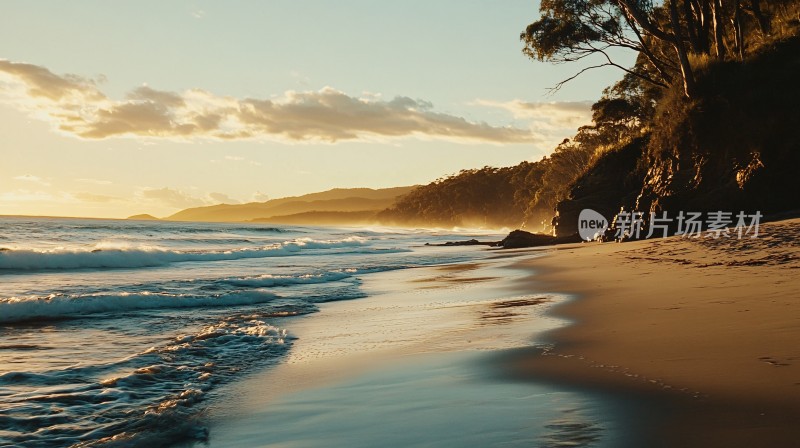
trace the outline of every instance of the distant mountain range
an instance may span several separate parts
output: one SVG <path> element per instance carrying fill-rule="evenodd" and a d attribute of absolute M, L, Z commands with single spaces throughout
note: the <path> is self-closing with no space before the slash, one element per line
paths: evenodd
<path fill-rule="evenodd" d="M 379 189 L 361 188 L 337 188 L 322 192 L 270 200 L 265 202 L 254 202 L 243 204 L 223 204 L 185 209 L 163 219 L 170 221 L 244 222 L 248 221 L 290 224 L 366 224 L 375 222 L 374 217 L 377 213 L 392 206 L 398 198 L 410 192 L 415 186 Z M 157 219 L 149 215 L 135 215 L 128 219 Z"/>

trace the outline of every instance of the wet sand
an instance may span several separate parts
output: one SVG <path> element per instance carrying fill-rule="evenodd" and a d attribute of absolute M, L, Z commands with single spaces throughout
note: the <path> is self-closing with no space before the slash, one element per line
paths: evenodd
<path fill-rule="evenodd" d="M 618 400 L 564 386 L 510 377 L 499 360 L 503 355 L 532 346 L 535 336 L 564 322 L 545 315 L 547 308 L 567 297 L 555 294 L 539 294 L 520 287 L 528 272 L 524 267 L 511 267 L 520 260 L 536 257 L 533 253 L 504 251 L 500 257 L 473 263 L 404 270 L 365 276 L 362 288 L 369 296 L 356 300 L 323 304 L 319 313 L 286 323 L 296 340 L 286 362 L 220 391 L 224 397 L 211 410 L 209 447 L 296 447 L 341 446 L 363 447 L 564 446 L 620 447 L 628 443 L 628 429 L 621 427 L 629 410 Z"/>
<path fill-rule="evenodd" d="M 568 292 L 576 298 L 553 309 L 554 314 L 571 320 L 573 324 L 549 332 L 545 338 L 553 344 L 547 351 L 523 350 L 503 360 L 521 377 L 574 385 L 641 399 L 643 413 L 653 418 L 633 423 L 645 425 L 650 433 L 650 446 L 713 447 L 800 446 L 800 229 L 800 219 L 763 224 L 758 239 L 686 239 L 676 238 L 624 243 L 594 243 L 565 246 L 549 251 L 547 256 L 523 262 L 534 273 L 522 282 L 528 290 Z"/>

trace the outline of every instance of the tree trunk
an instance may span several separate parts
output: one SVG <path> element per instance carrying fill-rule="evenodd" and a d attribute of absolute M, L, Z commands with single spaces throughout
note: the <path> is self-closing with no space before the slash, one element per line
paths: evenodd
<path fill-rule="evenodd" d="M 650 34 L 657 39 L 667 42 L 674 42 L 674 35 L 671 35 L 652 23 L 645 12 L 639 9 L 638 1 L 632 0 L 615 0 L 615 2 L 623 11 L 627 15 L 641 27 L 646 32 Z"/>
<path fill-rule="evenodd" d="M 762 12 L 760 4 L 760 0 L 751 0 L 751 8 L 756 19 L 759 24 L 760 30 L 765 36 L 770 34 L 771 30 L 771 25 L 769 20 L 763 12 Z"/>
<path fill-rule="evenodd" d="M 683 36 L 677 4 L 677 0 L 670 0 L 669 5 L 671 21 L 675 38 L 673 45 L 678 55 L 680 63 L 683 80 L 685 96 L 689 98 L 693 98 L 696 88 L 693 73 L 684 44 Z"/>
<path fill-rule="evenodd" d="M 701 29 L 699 32 L 701 47 L 702 45 L 703 54 L 710 54 L 710 42 L 709 38 L 711 19 L 712 16 L 710 0 L 702 0 L 699 9 L 702 15 L 701 25 Z"/>
<path fill-rule="evenodd" d="M 740 60 L 744 60 L 744 38 L 742 29 L 741 18 L 741 9 L 739 0 L 735 0 L 735 9 L 733 19 L 731 20 L 734 29 L 734 33 L 736 44 L 736 49 Z"/>
<path fill-rule="evenodd" d="M 693 52 L 697 54 L 701 53 L 701 50 L 696 27 L 698 20 L 696 20 L 692 8 L 692 2 L 689 0 L 684 0 L 683 5 L 684 19 L 687 25 L 687 35 Z"/>
<path fill-rule="evenodd" d="M 724 42 L 724 24 L 723 17 L 724 13 L 721 0 L 712 0 L 712 12 L 715 44 L 717 56 L 719 60 L 724 60 L 726 55 L 726 50 Z"/>
<path fill-rule="evenodd" d="M 641 48 L 641 52 L 655 69 L 664 82 L 668 85 L 672 83 L 671 77 L 662 63 L 652 52 L 649 48 L 647 42 L 639 30 L 635 22 L 625 13 L 624 17 L 628 26 L 632 29 L 640 44 Z"/>

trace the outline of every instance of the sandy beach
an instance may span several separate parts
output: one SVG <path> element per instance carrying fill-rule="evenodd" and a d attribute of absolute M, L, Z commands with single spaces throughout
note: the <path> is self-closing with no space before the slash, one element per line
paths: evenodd
<path fill-rule="evenodd" d="M 533 274 L 524 281 L 528 288 L 541 291 L 557 291 L 573 294 L 575 299 L 558 306 L 553 312 L 573 322 L 545 335 L 553 346 L 543 353 L 521 353 L 507 359 L 516 373 L 532 378 L 562 382 L 643 398 L 643 409 L 657 414 L 657 421 L 649 422 L 653 446 L 743 446 L 797 446 L 800 435 L 800 306 L 799 255 L 800 219 L 764 224 L 757 239 L 691 239 L 673 238 L 618 244 L 598 243 L 561 246 L 543 257 L 524 262 Z"/>
<path fill-rule="evenodd" d="M 327 304 L 319 314 L 292 325 L 298 339 L 287 362 L 225 390 L 229 397 L 212 410 L 211 446 L 366 446 L 380 441 L 388 446 L 457 446 L 462 443 L 551 446 L 609 446 L 718 447 L 795 446 L 800 434 L 796 424 L 800 415 L 800 324 L 797 238 L 800 219 L 762 225 L 758 239 L 663 239 L 637 242 L 573 244 L 544 249 L 499 252 L 487 262 L 457 264 L 370 276 L 365 282 L 366 299 Z"/>

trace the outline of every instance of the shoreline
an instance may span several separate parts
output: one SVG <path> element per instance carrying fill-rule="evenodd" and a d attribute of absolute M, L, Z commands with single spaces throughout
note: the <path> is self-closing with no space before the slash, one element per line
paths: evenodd
<path fill-rule="evenodd" d="M 523 281 L 529 289 L 567 293 L 574 298 L 551 309 L 551 313 L 572 323 L 548 332 L 542 338 L 553 344 L 551 350 L 522 350 L 501 360 L 518 377 L 569 385 L 637 399 L 646 416 L 640 421 L 662 446 L 707 447 L 791 446 L 800 440 L 800 351 L 800 282 L 797 278 L 800 251 L 797 247 L 800 219 L 763 224 L 761 236 L 754 240 L 719 239 L 698 241 L 673 238 L 637 242 L 569 245 L 551 250 L 543 257 L 521 263 L 533 273 Z"/>
<path fill-rule="evenodd" d="M 319 313 L 294 321 L 289 331 L 298 336 L 286 362 L 231 386 L 211 412 L 209 447 L 263 446 L 331 446 L 326 440 L 339 440 L 339 446 L 374 446 L 377 428 L 387 436 L 380 444 L 388 446 L 449 446 L 463 446 L 470 436 L 491 446 L 501 443 L 510 446 L 636 446 L 623 425 L 631 410 L 619 397 L 541 382 L 510 378 L 497 356 L 528 349 L 547 330 L 565 324 L 559 319 L 545 315 L 550 307 L 566 299 L 562 294 L 546 294 L 519 287 L 528 273 L 518 262 L 539 255 L 529 250 L 491 254 L 485 259 L 369 275 L 364 280 L 365 299 L 324 304 Z M 372 410 L 366 414 L 354 409 L 361 407 Z"/>
<path fill-rule="evenodd" d="M 481 260 L 375 274 L 364 279 L 365 299 L 324 304 L 320 313 L 295 322 L 300 337 L 288 363 L 273 370 L 259 373 L 237 385 L 217 409 L 208 446 L 272 445 L 271 434 L 289 444 L 302 439 L 314 447 L 329 435 L 354 444 L 378 431 L 378 415 L 392 407 L 410 407 L 426 399 L 416 387 L 380 404 L 370 394 L 416 384 L 449 368 L 448 375 L 474 375 L 509 387 L 538 388 L 588 399 L 580 409 L 590 430 L 578 437 L 596 437 L 598 425 L 606 435 L 574 445 L 598 443 L 602 446 L 711 447 L 793 446 L 800 438 L 796 422 L 800 413 L 800 348 L 795 348 L 800 337 L 800 285 L 793 275 L 799 264 L 797 244 L 800 219 L 765 224 L 759 240 L 688 240 L 674 238 L 623 243 L 592 243 L 496 252 Z M 422 431 L 408 446 L 439 434 L 424 420 L 411 420 L 405 427 Z M 339 404 L 376 406 L 375 413 L 356 414 L 339 421 Z M 291 427 L 308 417 L 322 424 L 307 435 Z M 505 308 L 522 297 L 533 301 L 519 308 Z M 506 429 L 506 442 L 519 443 L 518 434 Z M 515 343 L 498 347 L 497 339 L 510 337 Z M 541 307 L 540 297 L 559 297 Z M 512 324 L 503 323 L 506 310 L 511 312 Z M 526 393 L 507 393 L 507 402 Z M 486 388 L 477 403 L 492 395 Z M 383 420 L 399 417 L 389 412 Z"/>

